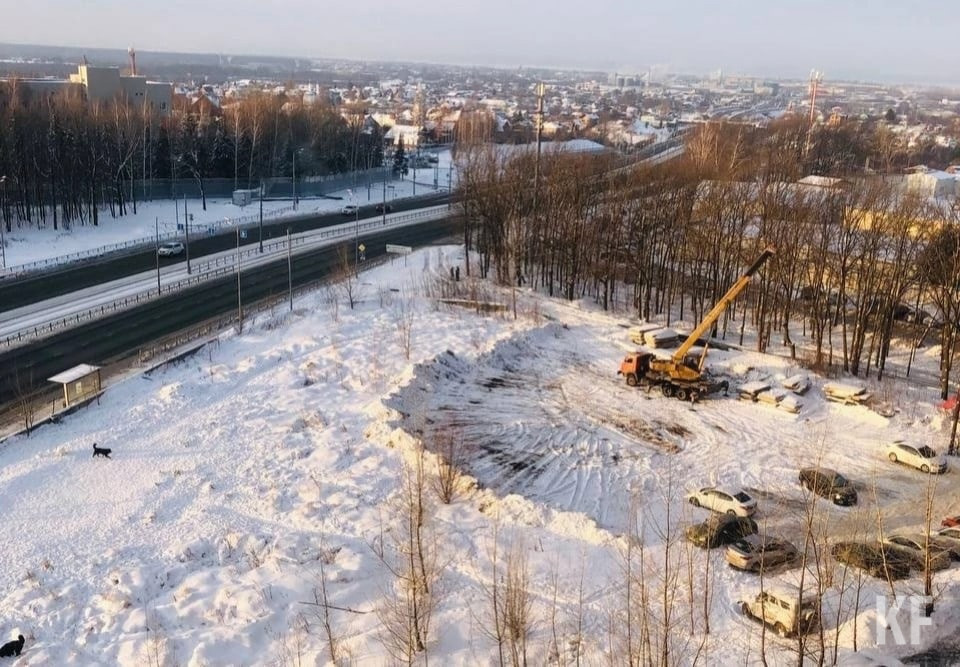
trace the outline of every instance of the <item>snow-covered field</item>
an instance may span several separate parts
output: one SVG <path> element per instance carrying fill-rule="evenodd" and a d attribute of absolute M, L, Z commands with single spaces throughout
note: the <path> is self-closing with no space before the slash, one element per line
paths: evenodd
<path fill-rule="evenodd" d="M 597 312 L 594 307 L 520 294 L 519 317 L 440 303 L 426 296 L 430 282 L 464 261 L 460 248 L 429 248 L 362 275 L 361 304 L 351 312 L 342 293 L 321 291 L 298 300 L 294 313 L 263 316 L 240 335 L 230 334 L 179 364 L 117 385 L 97 404 L 24 437 L 0 443 L 0 640 L 26 635 L 22 665 L 312 665 L 330 662 L 318 599 L 326 588 L 342 663 L 391 664 L 384 602 L 396 598 L 406 522 L 401 502 L 415 466 L 418 437 L 426 448 L 424 543 L 436 571 L 427 650 L 433 664 L 499 664 L 489 616 L 495 536 L 501 577 L 508 556 L 528 561 L 531 631 L 526 650 L 532 664 L 623 664 L 625 533 L 639 525 L 646 563 L 634 564 L 654 600 L 671 599 L 670 664 L 720 664 L 759 664 L 761 627 L 743 619 L 734 604 L 759 589 L 758 577 L 726 568 L 721 550 L 695 550 L 678 538 L 683 525 L 707 516 L 684 501 L 684 492 L 709 484 L 745 488 L 759 499 L 762 529 L 803 545 L 804 498 L 795 480 L 798 468 L 819 462 L 845 472 L 860 488 L 858 508 L 817 507 L 832 539 L 873 535 L 879 503 L 887 531 L 919 525 L 927 476 L 885 460 L 884 445 L 896 438 L 943 447 L 945 425 L 930 390 L 898 384 L 892 390 L 901 412 L 889 421 L 864 408 L 825 403 L 816 377 L 799 416 L 722 396 L 691 405 L 626 387 L 614 373 L 629 344 L 624 319 Z M 938 599 L 933 628 L 923 628 L 921 647 L 877 647 L 876 598 L 890 589 L 867 577 L 857 619 L 826 620 L 828 638 L 838 636 L 840 662 L 852 661 L 853 643 L 875 655 L 906 656 L 960 631 L 960 566 L 935 575 Z M 711 366 L 736 381 L 782 379 L 798 371 L 782 358 L 741 351 L 711 351 Z M 434 490 L 435 452 L 452 436 L 469 475 L 452 504 L 442 504 Z M 960 474 L 955 469 L 937 479 L 936 516 L 960 512 Z M 765 634 L 767 664 L 796 664 L 795 643 Z M 834 581 L 826 596 L 829 607 L 850 610 L 852 593 Z M 898 593 L 918 592 L 922 582 L 916 576 L 895 585 Z M 767 583 L 799 580 L 796 568 L 765 577 Z M 112 460 L 91 459 L 93 442 L 113 449 Z M 660 602 L 650 602 L 654 620 L 662 618 Z"/>
<path fill-rule="evenodd" d="M 138 239 L 153 239 L 158 222 L 160 234 L 171 234 L 177 232 L 177 222 L 183 219 L 183 201 L 156 200 L 137 203 L 137 213 L 111 219 L 109 210 L 101 211 L 98 226 L 75 224 L 68 229 L 53 230 L 50 222 L 44 229 L 14 227 L 12 233 L 6 235 L 6 265 L 12 267 L 93 250 Z M 264 201 L 264 214 L 272 220 L 288 216 L 337 211 L 347 204 L 367 205 L 381 202 L 384 196 L 382 184 L 372 184 L 369 195 L 366 187 L 330 193 L 326 199 L 300 198 L 296 212 L 292 210 L 292 199 Z M 388 182 L 387 201 L 445 190 L 448 186 L 447 172 L 450 168 L 449 149 L 439 154 L 440 177 L 434 189 L 434 168 L 412 170 L 405 179 Z M 228 199 L 207 198 L 207 211 L 203 211 L 200 199 L 187 201 L 188 212 L 192 215 L 191 232 L 203 233 L 209 225 L 258 215 L 259 208 L 256 202 L 245 207 L 237 207 Z M 416 175 L 416 187 L 412 177 Z"/>

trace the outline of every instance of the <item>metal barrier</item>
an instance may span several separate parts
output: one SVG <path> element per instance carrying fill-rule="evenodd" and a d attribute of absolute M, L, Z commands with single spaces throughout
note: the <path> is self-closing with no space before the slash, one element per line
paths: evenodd
<path fill-rule="evenodd" d="M 115 243 L 42 260 L 7 267 L 4 276 L 14 277 L 92 258 L 101 256 L 108 253 L 137 248 L 147 248 L 159 243 L 184 238 L 184 233 L 177 231 Z M 259 213 L 244 216 L 194 224 L 199 236 L 208 235 L 221 230 L 225 227 L 232 227 L 249 223 L 255 221 L 259 222 Z M 264 213 L 264 220 L 276 218 L 295 209 L 291 205 Z"/>
<path fill-rule="evenodd" d="M 236 272 L 237 253 L 232 252 L 198 265 L 207 268 L 196 274 L 161 286 L 159 290 L 155 287 L 65 317 L 53 319 L 38 325 L 27 327 L 0 339 L 0 346 L 9 347 L 31 340 L 47 336 L 53 333 L 144 302 Z M 319 230 L 291 239 L 291 247 L 301 246 L 317 241 L 352 237 L 366 230 L 389 228 L 398 224 L 431 217 L 442 217 L 447 214 L 447 210 L 430 210 L 399 215 L 389 218 L 384 225 L 382 219 L 358 223 L 346 222 L 336 228 Z M 287 239 L 277 239 L 264 244 L 264 249 L 280 250 L 286 247 Z M 240 250 L 240 259 L 260 254 L 259 247 L 248 247 Z"/>

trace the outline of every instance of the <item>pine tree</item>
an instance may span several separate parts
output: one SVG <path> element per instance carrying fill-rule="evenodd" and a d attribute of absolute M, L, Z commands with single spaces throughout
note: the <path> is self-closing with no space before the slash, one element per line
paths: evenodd
<path fill-rule="evenodd" d="M 393 172 L 404 174 L 407 172 L 405 152 L 402 137 L 400 137 L 393 158 L 394 162 L 393 167 Z"/>

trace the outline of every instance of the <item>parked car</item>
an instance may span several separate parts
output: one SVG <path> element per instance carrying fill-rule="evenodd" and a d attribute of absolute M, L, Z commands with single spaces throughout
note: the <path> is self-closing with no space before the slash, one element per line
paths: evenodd
<path fill-rule="evenodd" d="M 829 499 L 837 505 L 856 505 L 858 496 L 856 491 L 851 482 L 839 473 L 832 469 L 819 467 L 810 467 L 799 470 L 799 481 L 805 488 L 819 496 Z"/>
<path fill-rule="evenodd" d="M 743 491 L 728 493 L 713 487 L 705 487 L 688 495 L 688 502 L 697 507 L 703 507 L 718 512 L 744 517 L 750 516 L 755 513 L 757 504 L 755 500 Z"/>
<path fill-rule="evenodd" d="M 375 210 L 378 213 L 384 213 L 384 209 L 386 209 L 386 212 L 389 213 L 393 210 L 391 204 L 385 204 L 381 203 L 376 205 Z"/>
<path fill-rule="evenodd" d="M 927 548 L 924 536 L 919 534 L 897 534 L 886 537 L 884 544 L 903 554 L 903 558 L 909 559 L 911 567 L 922 571 L 926 567 L 926 563 L 929 553 L 929 562 L 931 570 L 937 571 L 949 568 L 951 557 L 948 551 L 932 543 Z"/>
<path fill-rule="evenodd" d="M 740 603 L 742 613 L 749 618 L 753 618 L 773 627 L 780 637 L 797 634 L 805 634 L 816 630 L 819 626 L 819 604 L 815 596 L 809 592 L 801 596 L 799 589 L 784 585 L 774 585 L 757 594 L 753 599 L 743 600 Z"/>
<path fill-rule="evenodd" d="M 900 462 L 920 470 L 926 473 L 944 473 L 947 469 L 947 459 L 928 446 L 916 447 L 897 441 L 887 447 L 887 456 L 890 461 L 896 463 Z"/>
<path fill-rule="evenodd" d="M 956 538 L 934 533 L 930 535 L 930 543 L 938 548 L 947 552 L 951 560 L 960 561 L 960 538 Z"/>
<path fill-rule="evenodd" d="M 960 527 L 960 515 L 952 515 L 944 518 L 941 522 L 941 527 Z"/>
<path fill-rule="evenodd" d="M 342 207 L 341 212 L 343 215 L 347 215 L 352 216 L 357 214 L 359 210 L 359 206 L 350 204 L 352 205 L 346 205 Z"/>
<path fill-rule="evenodd" d="M 180 242 L 165 242 L 158 247 L 157 252 L 158 255 L 163 257 L 181 255 L 185 249 L 184 243 Z"/>
<path fill-rule="evenodd" d="M 888 547 L 878 545 L 855 542 L 839 542 L 831 548 L 831 554 L 840 563 L 863 570 L 873 577 L 894 580 L 906 578 L 910 573 L 910 565 L 908 560 Z"/>
<path fill-rule="evenodd" d="M 943 528 L 938 531 L 937 535 L 944 537 L 960 540 L 960 527 L 949 527 L 947 528 Z"/>
<path fill-rule="evenodd" d="M 799 554 L 795 546 L 789 542 L 780 538 L 751 534 L 728 545 L 725 551 L 725 558 L 730 566 L 741 570 L 758 571 L 775 566 L 793 562 L 798 558 Z"/>
<path fill-rule="evenodd" d="M 740 517 L 728 514 L 713 515 L 701 523 L 688 526 L 685 530 L 685 537 L 695 545 L 705 548 L 715 548 L 756 533 L 758 529 L 756 522 L 752 519 L 745 517 Z"/>

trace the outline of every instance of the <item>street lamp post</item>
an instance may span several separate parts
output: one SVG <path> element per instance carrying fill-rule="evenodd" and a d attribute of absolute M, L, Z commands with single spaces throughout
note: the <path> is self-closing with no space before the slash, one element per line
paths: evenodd
<path fill-rule="evenodd" d="M 382 223 L 385 227 L 386 221 L 386 213 L 387 205 L 386 201 L 387 181 L 387 168 L 385 164 L 384 168 L 383 183 L 382 181 L 383 189 L 382 212 Z"/>
<path fill-rule="evenodd" d="M 357 198 L 355 193 L 351 193 L 355 204 L 355 268 L 357 275 L 359 272 L 359 206 L 357 205 Z"/>
<path fill-rule="evenodd" d="M 2 200 L 0 200 L 0 259 L 2 259 L 2 268 L 6 269 L 5 252 L 5 230 L 7 222 L 6 186 L 7 177 L 5 175 L 0 178 L 0 185 L 2 185 Z"/>
<path fill-rule="evenodd" d="M 263 254 L 263 208 L 264 186 L 264 182 L 262 177 L 260 183 L 259 206 L 259 252 Z"/>
<path fill-rule="evenodd" d="M 160 267 L 159 252 L 159 226 L 158 217 L 155 217 L 155 255 L 157 275 L 158 295 L 159 297 L 161 293 Z"/>
<path fill-rule="evenodd" d="M 292 178 L 293 200 L 293 208 L 296 212 L 298 202 L 297 198 L 296 189 L 296 155 L 298 151 L 294 150 L 292 154 Z"/>

